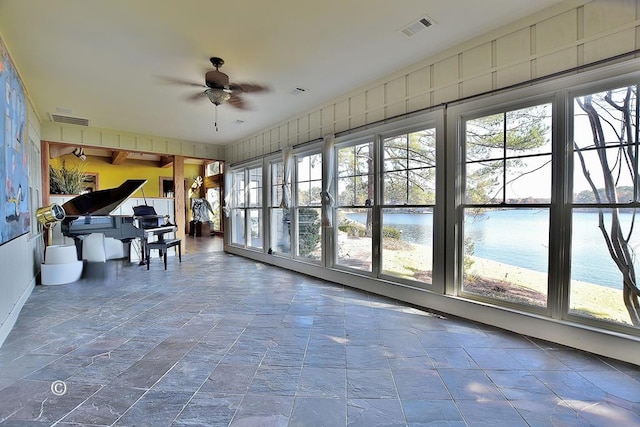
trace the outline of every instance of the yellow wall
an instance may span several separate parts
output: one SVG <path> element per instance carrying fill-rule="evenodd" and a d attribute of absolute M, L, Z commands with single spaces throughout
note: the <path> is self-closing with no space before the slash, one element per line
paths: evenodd
<path fill-rule="evenodd" d="M 157 162 L 144 160 L 127 159 L 120 165 L 111 165 L 111 158 L 92 156 L 87 156 L 87 160 L 83 162 L 71 154 L 51 159 L 50 165 L 59 169 L 64 161 L 67 168 L 74 167 L 79 164 L 83 172 L 98 175 L 98 190 L 117 187 L 128 179 L 144 179 L 148 181 L 143 188 L 145 197 L 162 197 L 159 190 L 160 177 L 173 178 L 173 167 L 159 168 Z M 195 164 L 184 164 L 184 175 L 187 181 L 186 188 L 190 187 L 197 175 L 203 176 L 203 166 Z M 137 192 L 131 197 L 142 197 L 142 192 Z"/>

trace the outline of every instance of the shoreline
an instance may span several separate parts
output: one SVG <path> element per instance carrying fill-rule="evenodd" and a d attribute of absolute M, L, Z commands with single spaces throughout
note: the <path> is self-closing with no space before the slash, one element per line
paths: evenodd
<path fill-rule="evenodd" d="M 597 318 L 605 318 L 625 324 L 631 325 L 630 318 L 622 299 L 622 291 L 606 286 L 572 279 L 570 287 L 570 311 L 588 313 Z M 468 273 L 495 280 L 504 281 L 546 295 L 548 274 L 483 258 L 470 257 L 475 261 Z"/>
<path fill-rule="evenodd" d="M 579 280 L 572 280 L 570 287 L 570 312 L 589 318 L 590 317 L 607 321 L 608 320 L 626 325 L 632 325 L 622 298 L 622 290 Z M 536 293 L 547 296 L 548 274 L 488 259 L 471 256 L 474 262 L 470 269 L 466 273 L 513 286 L 517 286 Z M 390 273 L 399 277 L 415 279 L 416 275 L 432 269 L 432 249 L 428 246 L 402 241 L 395 244 L 383 246 L 382 257 L 382 266 L 386 273 Z M 348 237 L 344 235 L 338 238 L 344 252 L 353 255 L 358 259 L 359 247 L 367 248 L 360 255 L 370 255 L 371 238 L 362 237 Z"/>

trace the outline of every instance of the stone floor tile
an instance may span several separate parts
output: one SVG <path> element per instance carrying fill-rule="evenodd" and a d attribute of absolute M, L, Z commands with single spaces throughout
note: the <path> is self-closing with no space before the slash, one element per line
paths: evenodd
<path fill-rule="evenodd" d="M 386 427 L 403 427 L 407 425 L 400 401 L 397 399 L 349 399 L 347 402 L 347 414 L 348 426 L 357 427 L 385 426 Z"/>
<path fill-rule="evenodd" d="M 638 405 L 640 410 L 640 382 L 636 379 L 620 371 L 610 370 L 612 371 L 581 371 L 580 375 L 609 395 L 617 397 Z"/>
<path fill-rule="evenodd" d="M 455 348 L 429 348 L 427 353 L 435 368 L 452 368 L 475 369 L 480 369 L 480 367 L 467 351 L 461 347 Z"/>
<path fill-rule="evenodd" d="M 456 403 L 467 425 L 471 427 L 480 426 L 486 427 L 495 426 L 524 427 L 528 427 L 527 423 L 514 407 L 506 400 L 495 401 L 481 400 L 483 401 L 473 400 L 461 400 Z"/>
<path fill-rule="evenodd" d="M 75 283 L 54 287 L 36 286 L 23 308 L 18 321 L 0 349 L 0 425 L 83 425 L 340 426 L 355 425 L 460 426 L 464 425 L 601 426 L 639 425 L 640 367 L 631 365 L 446 315 L 424 311 L 390 299 L 223 253 L 207 249 L 208 242 L 220 239 L 191 239 L 188 246 L 205 250 L 185 252 L 182 263 L 169 263 L 166 273 L 158 261 L 149 272 L 144 267 L 107 262 L 99 273 Z M 60 384 L 53 381 L 64 381 L 64 394 L 56 397 Z"/>
<path fill-rule="evenodd" d="M 484 371 L 480 370 L 460 369 L 449 369 L 438 369 L 437 371 L 453 399 L 457 401 L 462 400 L 500 400 L 505 399 L 503 395 L 491 379 L 488 378 Z"/>
<path fill-rule="evenodd" d="M 258 366 L 253 365 L 227 364 L 219 363 L 202 386 L 200 391 L 222 394 L 245 394 L 252 382 Z"/>
<path fill-rule="evenodd" d="M 293 396 L 296 390 L 301 370 L 301 367 L 289 367 L 261 365 L 256 372 L 252 382 L 249 387 L 248 393 L 259 395 L 288 396 Z"/>
<path fill-rule="evenodd" d="M 578 413 L 566 402 L 554 396 L 554 397 L 547 399 L 540 397 L 535 399 L 515 400 L 510 400 L 511 404 L 529 425 L 533 427 L 560 426 L 572 426 L 581 427 L 594 426 L 578 415 Z"/>
<path fill-rule="evenodd" d="M 504 369 L 515 370 L 526 369 L 526 366 L 508 353 L 504 351 L 496 352 L 496 348 L 502 348 L 495 346 L 497 347 L 483 348 L 465 347 L 465 350 L 480 367 L 484 369 Z"/>
<path fill-rule="evenodd" d="M 347 425 L 347 405 L 345 399 L 337 399 L 314 397 L 297 397 L 294 402 L 293 411 L 288 426 L 291 427 L 324 427 L 328 426 L 337 427 Z"/>
<path fill-rule="evenodd" d="M 391 370 L 389 368 L 385 369 L 347 369 L 347 397 L 350 399 L 382 399 L 397 398 L 398 394 Z"/>
<path fill-rule="evenodd" d="M 436 400 L 443 399 L 451 399 L 451 395 L 442 380 L 437 370 L 431 370 L 397 369 L 392 371 L 394 380 L 400 399 L 405 400 L 419 400 L 432 399 Z"/>
<path fill-rule="evenodd" d="M 287 426 L 291 415 L 294 402 L 294 396 L 270 395 L 259 395 L 247 394 L 240 404 L 232 421 L 231 426 Z"/>
<path fill-rule="evenodd" d="M 309 397 L 316 397 L 342 399 L 346 399 L 347 395 L 346 369 L 341 368 L 304 366 L 302 369 L 296 392 L 296 396 Z"/>
<path fill-rule="evenodd" d="M 402 400 L 402 405 L 408 426 L 443 426 L 460 427 L 467 426 L 461 414 L 453 400 Z"/>
<path fill-rule="evenodd" d="M 156 426 L 169 425 L 176 419 L 183 409 L 189 402 L 193 394 L 189 392 L 161 391 L 150 390 L 146 393 L 118 419 L 114 425 L 121 426 L 135 426 L 133 425 Z"/>
<path fill-rule="evenodd" d="M 62 419 L 62 423 L 72 423 L 84 425 L 110 425 L 116 422 L 146 391 L 141 389 L 113 386 L 108 386 L 101 389 Z"/>
<path fill-rule="evenodd" d="M 346 348 L 347 369 L 385 369 L 389 367 L 389 363 L 387 359 L 387 350 L 385 347 L 378 345 L 369 345 L 365 346 L 361 345 L 348 345 Z"/>
<path fill-rule="evenodd" d="M 174 421 L 173 426 L 200 426 L 223 427 L 229 426 L 242 400 L 243 395 L 219 395 L 215 393 L 197 392 L 191 399 Z"/>

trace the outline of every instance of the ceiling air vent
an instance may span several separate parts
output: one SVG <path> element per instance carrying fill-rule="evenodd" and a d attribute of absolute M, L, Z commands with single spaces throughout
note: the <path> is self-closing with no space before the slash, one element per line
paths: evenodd
<path fill-rule="evenodd" d="M 84 118 L 75 117 L 56 114 L 50 114 L 51 119 L 53 122 L 60 123 L 78 125 L 88 127 L 89 125 L 89 120 Z"/>
<path fill-rule="evenodd" d="M 425 16 L 413 22 L 399 31 L 407 37 L 411 37 L 416 34 L 433 25 L 434 21 L 429 18 Z"/>

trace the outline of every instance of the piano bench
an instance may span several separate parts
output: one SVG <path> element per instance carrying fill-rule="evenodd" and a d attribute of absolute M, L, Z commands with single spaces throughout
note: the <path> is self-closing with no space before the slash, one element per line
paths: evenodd
<path fill-rule="evenodd" d="M 177 247 L 176 250 L 181 263 L 181 239 L 166 239 L 161 241 L 147 242 L 146 245 L 146 258 L 147 270 L 149 270 L 150 258 L 150 254 L 151 250 L 159 250 L 164 262 L 164 269 L 167 270 L 167 249 L 173 247 Z"/>

